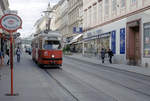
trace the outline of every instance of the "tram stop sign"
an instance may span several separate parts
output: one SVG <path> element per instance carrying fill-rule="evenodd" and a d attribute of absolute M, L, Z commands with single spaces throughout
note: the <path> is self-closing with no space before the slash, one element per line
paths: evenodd
<path fill-rule="evenodd" d="M 9 57 L 10 55 L 10 60 L 11 74 L 11 93 L 7 95 L 9 96 L 9 95 L 13 96 L 17 95 L 13 93 L 13 37 L 12 33 L 17 31 L 17 29 L 21 28 L 22 24 L 22 21 L 20 17 L 14 14 L 5 14 L 0 20 L 0 25 L 2 28 L 3 29 L 8 32 L 9 32 L 10 36 L 10 53 Z"/>
<path fill-rule="evenodd" d="M 6 30 L 8 32 L 13 32 L 17 31 L 17 29 L 21 28 L 22 24 L 22 21 L 20 17 L 14 14 L 7 14 L 3 16 L 2 17 L 0 21 L 0 22 L 2 29 Z"/>

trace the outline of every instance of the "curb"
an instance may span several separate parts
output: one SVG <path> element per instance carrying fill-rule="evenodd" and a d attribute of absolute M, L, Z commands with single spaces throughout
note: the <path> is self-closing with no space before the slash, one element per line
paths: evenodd
<path fill-rule="evenodd" d="M 136 72 L 128 70 L 116 68 L 114 67 L 101 64 L 94 63 L 89 61 L 84 60 L 75 58 L 73 57 L 67 56 L 63 56 L 74 60 L 85 62 L 83 63 L 89 63 L 94 65 L 101 66 L 99 65 L 109 68 L 111 68 L 122 71 L 134 73 L 140 75 L 147 76 L 145 77 L 150 77 L 150 75 L 148 75 Z"/>

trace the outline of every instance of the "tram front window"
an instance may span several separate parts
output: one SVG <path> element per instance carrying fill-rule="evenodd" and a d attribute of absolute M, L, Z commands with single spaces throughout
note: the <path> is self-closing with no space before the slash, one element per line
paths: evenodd
<path fill-rule="evenodd" d="M 44 48 L 44 49 L 49 50 L 54 50 L 62 48 L 61 47 L 60 42 L 58 41 L 45 41 Z"/>

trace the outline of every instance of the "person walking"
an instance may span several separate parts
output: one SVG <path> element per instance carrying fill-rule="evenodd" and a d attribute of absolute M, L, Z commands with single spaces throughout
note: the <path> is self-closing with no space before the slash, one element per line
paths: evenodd
<path fill-rule="evenodd" d="M 19 47 L 18 46 L 16 52 L 17 58 L 17 62 L 20 62 L 20 59 L 21 51 Z"/>
<path fill-rule="evenodd" d="M 7 49 L 6 51 L 7 57 L 8 55 L 7 65 L 9 65 L 9 49 Z"/>
<path fill-rule="evenodd" d="M 4 60 L 3 62 L 4 56 L 2 51 L 0 51 L 0 65 L 3 65 Z"/>
<path fill-rule="evenodd" d="M 102 63 L 104 63 L 105 55 L 105 51 L 103 47 L 101 50 L 101 55 Z"/>
<path fill-rule="evenodd" d="M 108 52 L 109 62 L 112 63 L 112 59 L 113 53 L 111 49 L 109 49 Z"/>

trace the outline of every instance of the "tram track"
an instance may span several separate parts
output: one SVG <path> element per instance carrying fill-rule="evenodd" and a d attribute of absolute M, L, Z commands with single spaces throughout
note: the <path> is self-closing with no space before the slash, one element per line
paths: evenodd
<path fill-rule="evenodd" d="M 57 83 L 60 87 L 64 90 L 72 97 L 77 101 L 81 101 L 70 91 L 58 80 L 51 74 L 48 72 L 49 71 L 45 69 L 44 71 Z"/>
<path fill-rule="evenodd" d="M 61 79 L 57 78 L 57 76 L 49 71 L 47 70 L 44 71 L 63 89 L 64 90 L 73 98 L 75 99 L 73 100 L 80 101 L 93 101 L 91 100 L 95 101 L 118 101 L 115 97 L 111 96 L 104 92 L 100 90 L 99 90 L 90 84 L 81 79 L 69 72 L 64 70 L 60 70 L 64 72 L 63 73 L 67 74 L 68 77 L 72 75 L 73 76 L 77 79 L 79 80 L 74 82 L 78 83 L 79 85 L 85 85 L 81 87 L 82 86 L 78 86 L 78 88 L 74 88 L 74 86 L 72 85 L 74 90 L 68 89 L 69 85 L 64 84 Z M 81 97 L 82 94 L 80 93 L 84 93 L 87 92 L 83 89 L 88 89 L 88 93 L 93 94 L 92 96 L 90 95 L 88 95 L 92 97 L 91 98 L 84 95 Z M 87 99 L 89 100 L 85 100 L 81 99 L 83 98 L 86 97 L 85 99 L 89 98 Z M 97 100 L 95 100 L 95 99 L 93 95 L 95 95 L 95 96 Z M 73 91 L 76 89 L 78 91 Z M 57 71 L 56 69 L 55 73 Z M 70 81 L 69 78 L 68 80 Z M 93 98 L 94 98 L 94 99 L 90 99 Z M 78 82 L 79 81 L 81 82 Z M 82 81 L 82 84 L 81 83 Z"/>
<path fill-rule="evenodd" d="M 80 68 L 69 64 L 65 64 L 65 65 L 69 65 L 67 66 L 74 68 L 72 67 L 76 68 L 81 71 L 92 75 L 97 77 L 98 78 L 99 78 L 106 81 L 111 82 L 111 83 L 125 88 L 138 93 L 144 95 L 148 97 L 150 97 L 150 94 L 144 92 L 137 89 L 136 89 L 129 87 L 128 86 L 118 82 L 112 80 L 108 78 L 102 76 L 94 73 L 92 72 L 86 71 L 88 70 L 82 69 Z M 86 81 L 85 80 L 85 82 L 86 82 Z"/>
<path fill-rule="evenodd" d="M 78 62 L 80 62 L 93 66 L 94 64 L 94 66 L 102 69 L 105 70 L 117 72 L 124 73 L 122 74 L 128 75 L 132 77 L 139 77 L 137 78 L 142 79 L 146 81 L 150 81 L 150 76 L 138 73 L 130 71 L 125 70 L 112 67 L 111 68 L 108 66 L 100 64 L 96 64 L 96 63 L 89 62 L 82 60 L 74 58 L 67 56 L 65 56 L 65 58 L 70 60 L 74 60 Z"/>

